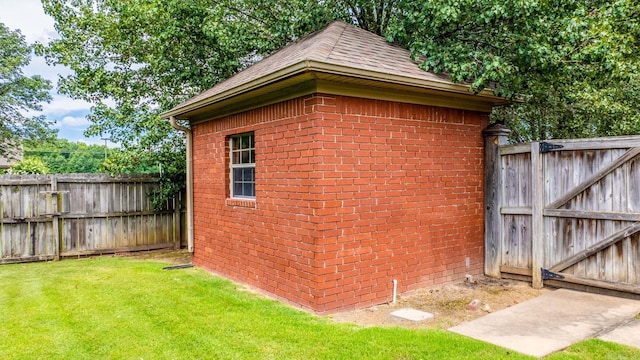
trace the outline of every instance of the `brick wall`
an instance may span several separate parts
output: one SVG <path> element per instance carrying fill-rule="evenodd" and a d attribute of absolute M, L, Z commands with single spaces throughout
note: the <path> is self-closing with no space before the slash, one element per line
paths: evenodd
<path fill-rule="evenodd" d="M 275 296 L 322 313 L 391 301 L 392 279 L 397 279 L 399 292 L 461 279 L 468 274 L 482 274 L 483 250 L 482 130 L 487 124 L 486 117 L 476 112 L 327 95 L 313 95 L 219 119 L 194 126 L 195 263 L 218 273 L 256 286 Z M 256 203 L 228 201 L 227 136 L 254 130 L 256 143 Z"/>
<path fill-rule="evenodd" d="M 314 300 L 311 295 L 313 272 L 310 262 L 313 255 L 314 237 L 312 224 L 309 219 L 313 215 L 309 203 L 312 196 L 307 189 L 309 185 L 309 174 L 313 171 L 309 163 L 314 145 L 313 115 L 305 106 L 304 98 L 289 101 L 193 126 L 194 196 L 194 263 L 217 273 L 256 286 L 273 295 L 310 308 Z M 257 202 L 229 200 L 228 136 L 254 130 L 256 145 L 256 184 Z"/>

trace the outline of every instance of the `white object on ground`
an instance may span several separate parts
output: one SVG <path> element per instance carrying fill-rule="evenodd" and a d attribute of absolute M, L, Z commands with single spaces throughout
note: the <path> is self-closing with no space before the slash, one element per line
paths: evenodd
<path fill-rule="evenodd" d="M 414 309 L 408 308 L 404 308 L 393 312 L 390 314 L 393 316 L 408 320 L 417 322 L 431 319 L 435 316 L 433 314 Z"/>

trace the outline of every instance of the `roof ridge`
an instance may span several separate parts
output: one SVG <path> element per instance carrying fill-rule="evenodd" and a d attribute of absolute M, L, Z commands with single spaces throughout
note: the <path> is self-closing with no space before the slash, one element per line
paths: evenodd
<path fill-rule="evenodd" d="M 255 63 L 249 66 L 250 67 L 264 61 L 269 58 L 278 53 L 286 51 L 293 47 L 298 47 L 305 43 L 309 40 L 313 38 L 328 32 L 330 30 L 336 25 L 341 25 L 341 30 L 339 35 L 334 39 L 331 51 L 334 49 L 342 35 L 346 30 L 348 28 L 349 24 L 342 20 L 333 20 L 322 28 L 305 35 L 268 54 Z M 315 53 L 315 50 L 323 45 L 323 43 L 317 41 L 310 44 L 312 45 L 308 47 L 307 55 Z M 328 59 L 330 52 L 329 52 L 326 57 Z M 311 56 L 305 56 L 308 58 Z M 320 39 L 327 40 L 322 38 Z"/>
<path fill-rule="evenodd" d="M 334 40 L 330 50 L 325 53 L 323 59 L 324 61 L 328 60 L 333 53 L 340 40 L 344 34 L 348 27 L 347 23 L 341 20 L 334 20 L 322 29 L 321 32 L 325 32 L 332 28 L 332 26 L 337 25 L 341 25 L 341 30 Z M 320 45 L 318 41 L 313 47 L 314 49 Z"/>

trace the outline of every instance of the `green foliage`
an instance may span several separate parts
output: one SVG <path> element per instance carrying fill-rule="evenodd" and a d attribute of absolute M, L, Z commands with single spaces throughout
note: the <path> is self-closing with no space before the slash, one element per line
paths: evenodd
<path fill-rule="evenodd" d="M 36 157 L 25 157 L 24 159 L 10 166 L 8 173 L 11 174 L 21 175 L 34 174 L 46 174 L 50 172 L 44 162 L 40 159 Z"/>
<path fill-rule="evenodd" d="M 25 155 L 38 158 L 49 168 L 50 172 L 54 174 L 77 173 L 97 173 L 102 172 L 101 166 L 105 160 L 105 155 L 109 156 L 109 154 L 112 150 L 107 148 L 103 145 L 88 145 L 81 142 L 73 142 L 63 139 L 54 139 L 46 142 L 36 141 L 29 141 L 25 142 L 24 151 Z"/>
<path fill-rule="evenodd" d="M 343 6 L 337 6 L 342 1 L 331 1 L 321 2 L 309 0 L 286 1 L 272 0 L 224 0 L 211 7 L 211 13 L 204 25 L 205 32 L 219 40 L 224 47 L 239 50 L 240 67 L 244 67 L 261 58 L 309 33 L 320 29 L 333 20 L 339 18 L 349 19 Z"/>
<path fill-rule="evenodd" d="M 357 26 L 378 35 L 383 36 L 387 34 L 389 28 L 393 26 L 403 15 L 404 11 L 402 1 L 396 0 L 383 0 L 379 1 L 363 0 L 334 0 L 325 2 L 326 7 L 335 8 L 338 15 L 334 18 L 340 18 Z"/>
<path fill-rule="evenodd" d="M 42 109 L 40 103 L 50 101 L 51 97 L 48 91 L 51 87 L 50 82 L 39 76 L 28 77 L 23 75 L 22 68 L 30 63 L 30 54 L 33 48 L 26 43 L 23 35 L 18 31 L 12 31 L 0 22 L 0 156 L 7 155 L 11 141 L 21 138 L 50 138 L 54 133 L 49 127 L 50 123 L 43 117 L 27 117 L 23 115 L 22 111 Z"/>
<path fill-rule="evenodd" d="M 41 48 L 50 62 L 69 66 L 74 73 L 61 79 L 60 92 L 95 104 L 88 119 L 92 122 L 87 135 L 109 134 L 113 142 L 122 144 L 126 149 L 135 148 L 142 149 L 172 136 L 174 131 L 157 117 L 159 110 L 168 108 L 231 75 L 241 67 L 240 60 L 244 50 L 226 46 L 213 34 L 204 30 L 203 24 L 209 16 L 214 3 L 209 1 L 184 1 L 170 0 L 160 1 L 134 0 L 125 2 L 117 0 L 95 1 L 89 0 L 77 1 L 72 5 L 62 0 L 44 0 L 45 11 L 55 19 L 60 38 L 51 42 L 47 48 Z"/>
<path fill-rule="evenodd" d="M 454 81 L 469 81 L 471 89 L 476 91 L 492 86 L 497 94 L 516 100 L 512 107 L 495 110 L 493 120 L 505 122 L 513 128 L 519 141 L 545 138 L 602 136 L 640 133 L 639 87 L 640 51 L 640 3 L 628 0 L 544 2 L 533 0 L 507 2 L 499 0 L 467 1 L 448 0 L 418 2 L 403 1 L 403 16 L 388 33 L 388 38 L 398 41 L 408 47 L 426 70 L 449 73 Z"/>

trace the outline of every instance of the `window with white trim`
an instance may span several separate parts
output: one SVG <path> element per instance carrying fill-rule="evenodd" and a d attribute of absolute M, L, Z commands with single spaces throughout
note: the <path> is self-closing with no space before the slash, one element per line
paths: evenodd
<path fill-rule="evenodd" d="M 229 137 L 230 159 L 230 194 L 232 198 L 242 198 L 255 199 L 255 154 L 254 133 L 246 133 Z"/>

